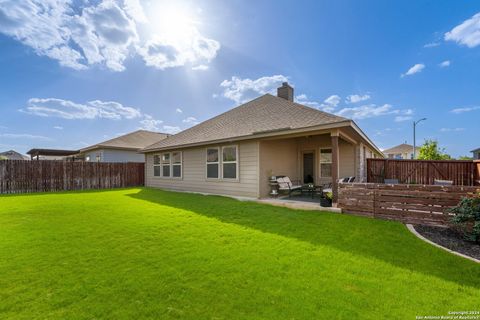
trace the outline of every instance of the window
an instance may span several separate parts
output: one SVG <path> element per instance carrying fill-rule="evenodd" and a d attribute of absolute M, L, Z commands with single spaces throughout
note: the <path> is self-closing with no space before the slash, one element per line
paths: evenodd
<path fill-rule="evenodd" d="M 158 155 L 154 155 L 153 158 L 153 162 L 154 176 L 156 177 L 160 177 L 161 175 L 160 158 L 162 156 Z"/>
<path fill-rule="evenodd" d="M 101 161 L 101 155 L 102 154 L 98 153 L 96 155 L 96 161 L 99 162 Z"/>
<path fill-rule="evenodd" d="M 207 148 L 207 160 L 206 158 L 207 166 L 207 178 L 212 179 L 218 179 L 219 177 L 219 148 Z"/>
<path fill-rule="evenodd" d="M 226 179 L 236 179 L 237 177 L 237 147 L 235 146 L 228 146 L 222 148 L 222 166 L 223 178 Z"/>
<path fill-rule="evenodd" d="M 173 177 L 177 178 L 182 177 L 182 153 L 180 152 L 173 152 L 172 155 L 172 177 Z"/>
<path fill-rule="evenodd" d="M 331 178 L 332 176 L 332 149 L 320 149 L 320 177 L 325 178 Z"/>
<path fill-rule="evenodd" d="M 161 158 L 162 174 L 163 177 L 170 177 L 170 162 L 171 164 L 170 157 L 170 153 L 163 153 Z"/>

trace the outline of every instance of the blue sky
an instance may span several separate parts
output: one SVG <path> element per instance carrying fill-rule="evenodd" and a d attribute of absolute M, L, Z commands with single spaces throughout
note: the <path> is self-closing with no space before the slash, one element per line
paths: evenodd
<path fill-rule="evenodd" d="M 243 102 L 274 89 L 287 79 L 294 87 L 297 101 L 319 109 L 353 118 L 380 148 L 386 148 L 405 142 L 412 143 L 412 120 L 425 117 L 429 119 L 418 126 L 417 145 L 425 139 L 436 139 L 452 156 L 471 155 L 469 151 L 480 146 L 480 5 L 474 1 L 273 1 L 148 1 L 128 0 L 118 1 L 0 0 L 0 151 L 13 149 L 24 152 L 33 147 L 76 149 L 141 128 L 165 132 L 177 132 L 225 111 Z"/>

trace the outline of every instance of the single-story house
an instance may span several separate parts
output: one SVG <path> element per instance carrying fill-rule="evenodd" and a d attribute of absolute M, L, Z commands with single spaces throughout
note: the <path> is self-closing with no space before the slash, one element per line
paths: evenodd
<path fill-rule="evenodd" d="M 8 150 L 10 151 L 0 152 L 0 159 L 15 160 L 30 160 L 30 158 L 29 157 L 22 154 L 13 150 Z"/>
<path fill-rule="evenodd" d="M 476 160 L 480 160 L 480 148 L 476 148 L 478 149 L 475 149 L 471 151 L 473 155 L 473 159 Z"/>
<path fill-rule="evenodd" d="M 155 132 L 144 130 L 139 130 L 90 146 L 88 146 L 80 150 L 77 156 L 84 159 L 84 161 L 95 162 L 144 162 L 145 158 L 143 154 L 138 152 L 141 149 L 154 143 L 162 140 L 168 137 L 168 134 Z"/>
<path fill-rule="evenodd" d="M 414 157 L 413 150 L 413 146 L 409 144 L 404 143 L 385 150 L 383 152 L 386 158 L 393 159 L 413 159 Z M 420 149 L 420 147 L 416 147 L 416 156 L 418 156 Z"/>
<path fill-rule="evenodd" d="M 356 124 L 352 120 L 295 103 L 293 88 L 285 82 L 277 91 L 277 96 L 266 94 L 206 121 L 147 147 L 142 150 L 146 157 L 146 169 L 145 186 L 176 190 L 256 198 L 267 197 L 270 191 L 269 177 L 283 175 L 303 183 L 312 182 L 316 184 L 332 182 L 334 186 L 334 199 L 336 195 L 336 183 L 340 177 L 356 176 L 356 181 L 364 181 L 366 176 L 365 159 L 372 157 L 383 157 L 382 153 Z"/>

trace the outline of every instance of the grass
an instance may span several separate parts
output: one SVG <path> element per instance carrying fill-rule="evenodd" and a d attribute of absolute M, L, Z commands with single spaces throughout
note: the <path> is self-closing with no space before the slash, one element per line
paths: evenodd
<path fill-rule="evenodd" d="M 345 215 L 294 210 L 219 197 L 177 193 L 148 189 L 125 189 L 125 190 L 0 196 L 0 319 L 368 319 L 413 319 L 417 315 L 446 315 L 448 311 L 477 310 L 480 304 L 480 266 L 424 243 L 410 234 L 403 224 Z"/>

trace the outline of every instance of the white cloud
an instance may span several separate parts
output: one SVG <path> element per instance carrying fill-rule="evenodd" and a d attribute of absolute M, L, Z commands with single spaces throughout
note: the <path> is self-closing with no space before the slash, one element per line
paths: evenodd
<path fill-rule="evenodd" d="M 334 94 L 325 99 L 321 105 L 320 103 L 319 109 L 320 109 L 326 112 L 333 112 L 337 106 L 338 106 L 341 101 L 341 97 L 335 94 Z"/>
<path fill-rule="evenodd" d="M 171 39 L 169 30 L 156 27 L 155 22 L 159 17 L 150 22 L 139 0 L 125 0 L 121 1 L 101 0 L 95 2 L 66 0 L 3 0 L 0 9 L 0 32 L 32 48 L 36 54 L 57 60 L 60 65 L 78 70 L 85 69 L 93 65 L 100 65 L 114 71 L 122 71 L 126 68 L 124 63 L 127 58 L 136 54 L 140 55 L 148 66 L 153 66 L 160 69 L 182 66 L 188 63 L 196 65 L 204 65 L 214 58 L 220 48 L 219 42 L 202 35 L 193 21 L 188 28 L 188 35 L 180 39 Z"/>
<path fill-rule="evenodd" d="M 181 130 L 178 126 L 174 126 L 164 125 L 163 128 L 163 132 L 166 133 L 171 134 L 175 134 L 181 131 Z"/>
<path fill-rule="evenodd" d="M 160 126 L 163 122 L 162 120 L 154 119 L 151 115 L 145 114 L 143 119 L 140 122 L 142 126 L 141 125 L 141 129 L 152 131 L 158 131 L 160 130 Z"/>
<path fill-rule="evenodd" d="M 461 45 L 464 45 L 470 48 L 477 47 L 480 43 L 480 13 L 476 13 L 472 18 L 466 20 L 459 25 L 455 27 L 449 32 L 445 33 L 444 37 L 445 41 L 453 41 Z"/>
<path fill-rule="evenodd" d="M 349 95 L 346 100 L 347 103 L 357 103 L 363 101 L 365 101 L 371 98 L 371 96 L 367 94 L 363 95 L 359 95 L 355 94 L 353 95 Z"/>
<path fill-rule="evenodd" d="M 405 121 L 412 120 L 412 116 L 406 115 L 398 115 L 400 116 L 396 116 L 394 119 L 395 122 L 401 122 Z"/>
<path fill-rule="evenodd" d="M 396 114 L 395 122 L 408 120 L 407 117 L 411 117 L 413 113 L 413 109 L 395 109 L 391 104 L 386 104 L 379 106 L 371 104 L 354 107 L 344 108 L 335 114 L 342 116 L 353 119 L 363 119 L 375 117 Z"/>
<path fill-rule="evenodd" d="M 408 76 L 421 72 L 425 67 L 425 65 L 420 63 L 421 64 L 416 64 L 410 68 L 407 72 L 401 75 L 402 78 L 406 76 Z"/>
<path fill-rule="evenodd" d="M 313 108 L 319 108 L 320 104 L 318 102 L 309 100 L 306 94 L 301 94 L 295 97 L 295 101 L 300 104 L 312 107 Z"/>
<path fill-rule="evenodd" d="M 179 108 L 176 108 L 175 112 L 176 110 L 176 113 L 183 113 L 183 110 Z"/>
<path fill-rule="evenodd" d="M 194 117 L 187 117 L 187 118 L 182 120 L 182 122 L 187 124 L 194 125 L 198 124 L 200 122 Z"/>
<path fill-rule="evenodd" d="M 65 129 L 61 126 L 55 126 L 53 128 L 58 130 L 62 130 Z"/>
<path fill-rule="evenodd" d="M 442 62 L 438 65 L 443 68 L 443 67 L 447 67 L 450 66 L 451 62 L 448 60 L 446 60 Z"/>
<path fill-rule="evenodd" d="M 103 102 L 105 101 L 96 100 L 90 101 L 84 104 L 76 103 L 69 100 L 50 98 L 43 99 L 39 98 L 30 98 L 25 109 L 20 109 L 20 111 L 30 114 L 45 117 L 55 117 L 67 119 L 91 119 L 102 118 L 118 120 L 121 119 L 131 119 L 141 117 L 141 112 L 137 109 L 131 107 L 127 107 L 117 102 L 111 101 Z"/>
<path fill-rule="evenodd" d="M 480 106 L 475 106 L 473 107 L 465 107 L 455 108 L 450 111 L 450 112 L 458 114 L 468 112 L 474 111 L 476 110 L 480 110 Z"/>
<path fill-rule="evenodd" d="M 19 139 L 27 139 L 40 140 L 49 141 L 53 140 L 51 138 L 39 135 L 35 135 L 22 133 L 21 134 L 13 133 L 2 133 L 4 134 L 0 134 L 0 137 L 6 138 Z"/>
<path fill-rule="evenodd" d="M 237 103 L 242 103 L 250 100 L 262 94 L 269 93 L 275 94 L 275 89 L 281 85 L 284 82 L 288 81 L 288 77 L 281 75 L 275 75 L 271 76 L 266 76 L 254 80 L 246 78 L 245 80 L 234 76 L 229 80 L 225 80 L 219 85 L 223 88 L 223 96 L 236 102 Z"/>
<path fill-rule="evenodd" d="M 209 67 L 210 66 L 206 65 L 200 64 L 202 65 L 197 65 L 192 67 L 191 69 L 193 70 L 204 71 L 209 69 Z"/>
<path fill-rule="evenodd" d="M 431 42 L 426 44 L 425 43 L 424 48 L 430 48 L 439 46 L 441 44 L 438 42 Z"/>
<path fill-rule="evenodd" d="M 353 119 L 364 119 L 379 116 L 390 114 L 394 111 L 391 104 L 385 104 L 381 106 L 377 106 L 374 104 L 370 104 L 368 105 L 364 105 L 357 107 L 344 108 L 335 114 L 342 116 Z"/>
<path fill-rule="evenodd" d="M 465 128 L 461 128 L 460 127 L 456 128 L 441 128 L 440 131 L 443 132 L 458 132 L 465 131 Z"/>
<path fill-rule="evenodd" d="M 143 58 L 147 66 L 152 66 L 161 70 L 168 68 L 182 66 L 188 63 L 194 64 L 202 61 L 207 63 L 214 59 L 220 47 L 220 43 L 218 41 L 204 37 L 196 29 L 191 31 L 193 32 L 192 39 L 185 42 L 181 41 L 180 43 L 158 36 L 154 36 L 144 44 L 137 47 L 137 51 Z"/>

